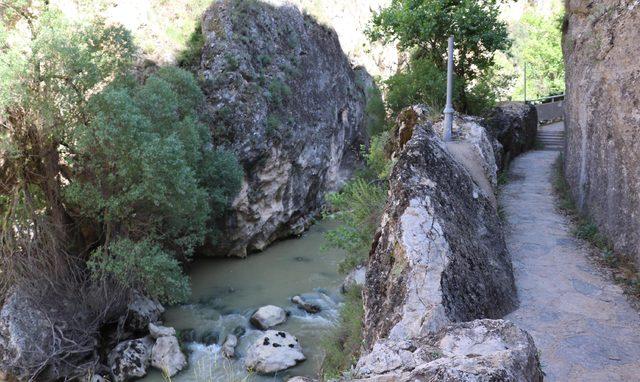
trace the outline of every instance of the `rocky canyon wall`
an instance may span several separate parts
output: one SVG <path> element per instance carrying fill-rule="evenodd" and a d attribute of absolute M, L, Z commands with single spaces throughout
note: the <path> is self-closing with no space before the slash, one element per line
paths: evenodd
<path fill-rule="evenodd" d="M 244 256 L 249 252 L 261 250 L 275 240 L 302 232 L 317 214 L 327 192 L 337 190 L 359 165 L 359 149 L 368 140 L 365 123 L 365 91 L 342 48 L 334 30 L 321 25 L 292 5 L 275 6 L 255 1 L 225 0 L 214 3 L 204 15 L 202 25 L 205 40 L 199 72 L 206 97 L 206 114 L 216 141 L 236 153 L 245 171 L 244 185 L 233 203 L 231 212 L 223 223 L 226 228 L 216 252 L 229 256 Z"/>
<path fill-rule="evenodd" d="M 603 233 L 610 238 L 615 250 L 635 256 L 640 262 L 640 72 L 638 44 L 640 40 L 640 1 L 634 0 L 596 1 L 580 0 L 567 0 L 563 42 L 566 72 L 566 149 L 565 172 L 578 208 L 595 221 Z"/>

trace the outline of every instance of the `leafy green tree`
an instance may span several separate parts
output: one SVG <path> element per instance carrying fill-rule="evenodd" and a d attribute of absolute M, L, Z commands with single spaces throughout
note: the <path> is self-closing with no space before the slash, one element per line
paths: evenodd
<path fill-rule="evenodd" d="M 455 71 L 456 81 L 461 83 L 458 89 L 456 101 L 458 108 L 467 111 L 471 109 L 469 93 L 473 93 L 477 81 L 482 78 L 493 65 L 495 52 L 507 50 L 511 45 L 506 24 L 499 19 L 501 0 L 393 0 L 389 6 L 374 14 L 368 33 L 373 41 L 396 42 L 400 48 L 412 54 L 412 64 L 407 71 L 417 70 L 427 74 L 425 86 L 416 90 L 414 79 L 420 75 L 413 72 L 408 79 L 412 82 L 408 102 L 402 106 L 406 106 L 413 101 L 411 97 L 420 99 L 419 93 L 427 94 L 441 91 L 430 86 L 442 86 L 442 73 L 446 72 L 448 37 L 454 34 L 456 41 L 456 62 Z M 397 85 L 400 79 L 396 78 L 395 82 L 389 83 L 390 87 Z M 476 95 L 480 89 L 475 89 Z"/>
<path fill-rule="evenodd" d="M 106 276 L 130 287 L 143 289 L 153 296 L 173 303 L 187 296 L 188 285 L 177 260 L 188 258 L 207 235 L 215 239 L 214 221 L 223 211 L 240 184 L 241 170 L 233 155 L 215 148 L 209 130 L 199 121 L 198 112 L 203 96 L 193 76 L 182 69 L 164 68 L 141 82 L 129 74 L 135 50 L 130 34 L 121 27 L 107 25 L 100 21 L 71 23 L 54 6 L 44 3 L 36 6 L 27 1 L 1 3 L 2 26 L 0 30 L 0 69 L 2 85 L 0 89 L 0 211 L 3 217 L 1 248 L 4 272 L 9 273 L 19 252 L 22 258 L 57 257 L 61 265 L 73 261 L 88 262 L 95 276 Z M 13 278 L 30 277 L 24 274 L 14 274 Z"/>
<path fill-rule="evenodd" d="M 527 9 L 518 23 L 513 26 L 514 45 L 512 51 L 512 61 L 518 69 L 519 77 L 512 97 L 519 100 L 524 99 L 524 64 L 527 63 L 527 99 L 533 99 L 563 93 L 565 88 L 563 55 L 561 45 L 561 27 L 564 14 L 564 9 L 559 3 L 550 17 L 534 7 Z"/>

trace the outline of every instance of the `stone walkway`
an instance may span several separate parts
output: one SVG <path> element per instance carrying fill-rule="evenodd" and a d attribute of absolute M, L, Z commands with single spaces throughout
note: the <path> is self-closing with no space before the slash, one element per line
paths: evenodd
<path fill-rule="evenodd" d="M 515 159 L 510 170 L 510 180 L 502 191 L 500 200 L 507 217 L 507 243 L 513 257 L 520 307 L 506 318 L 516 323 L 532 335 L 540 352 L 543 370 L 546 374 L 545 381 L 569 382 L 574 381 L 587 382 L 640 381 L 640 317 L 626 300 L 620 288 L 599 274 L 596 267 L 588 260 L 586 250 L 571 234 L 570 221 L 554 209 L 555 197 L 551 186 L 552 166 L 559 153 L 555 151 L 532 151 Z"/>

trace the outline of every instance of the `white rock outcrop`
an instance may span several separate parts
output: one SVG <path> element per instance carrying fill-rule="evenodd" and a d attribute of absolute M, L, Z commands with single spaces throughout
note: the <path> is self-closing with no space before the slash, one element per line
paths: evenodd
<path fill-rule="evenodd" d="M 245 365 L 248 370 L 263 374 L 268 374 L 287 369 L 306 359 L 297 338 L 287 332 L 281 331 L 269 330 L 257 339 L 250 347 L 247 352 L 245 359 Z"/>
<path fill-rule="evenodd" d="M 268 305 L 260 308 L 251 316 L 250 320 L 251 324 L 258 328 L 258 329 L 265 330 L 283 323 L 286 321 L 287 317 L 286 311 L 279 307 L 272 305 Z"/>
<path fill-rule="evenodd" d="M 153 346 L 151 353 L 151 362 L 152 366 L 162 371 L 171 378 L 187 366 L 187 361 L 185 356 L 181 351 L 178 340 L 175 336 L 159 337 Z"/>

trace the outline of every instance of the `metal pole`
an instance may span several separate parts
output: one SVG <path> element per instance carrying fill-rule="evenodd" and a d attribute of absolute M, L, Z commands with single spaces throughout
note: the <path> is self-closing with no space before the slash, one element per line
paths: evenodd
<path fill-rule="evenodd" d="M 527 100 L 527 64 L 525 61 L 524 66 L 524 101 L 526 104 Z"/>
<path fill-rule="evenodd" d="M 453 60 L 454 50 L 454 37 L 453 35 L 449 37 L 448 44 L 448 61 L 447 84 L 447 92 L 446 105 L 444 111 L 444 141 L 452 141 L 452 135 L 453 115 L 454 111 L 452 102 L 453 84 L 453 76 L 454 64 Z"/>

